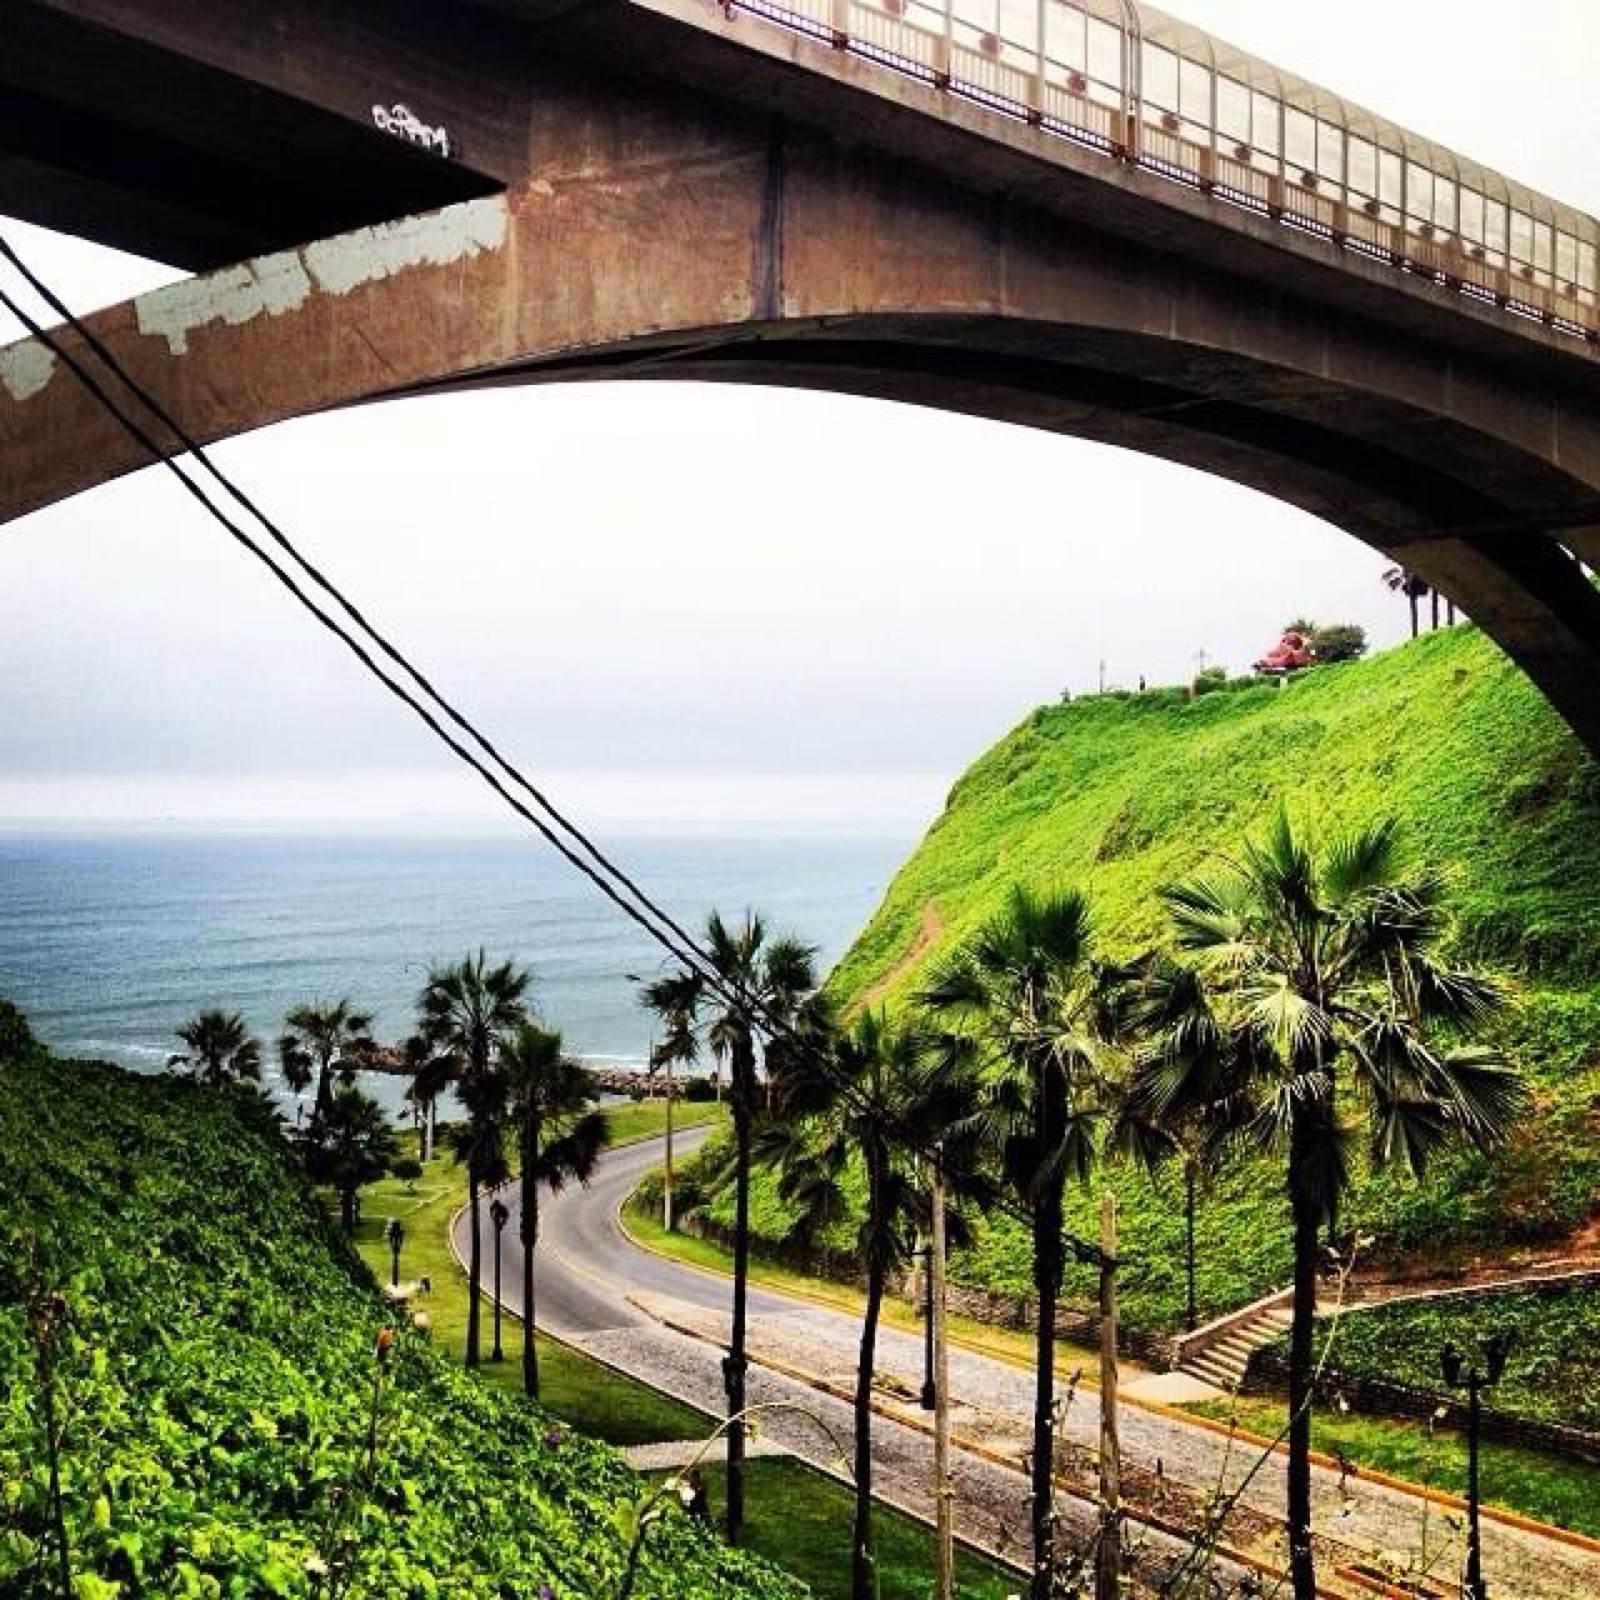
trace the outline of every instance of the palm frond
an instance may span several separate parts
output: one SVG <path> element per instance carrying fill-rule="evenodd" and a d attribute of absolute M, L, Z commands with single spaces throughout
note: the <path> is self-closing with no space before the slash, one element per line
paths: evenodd
<path fill-rule="evenodd" d="M 1217 880 L 1194 880 L 1166 886 L 1159 890 L 1178 949 L 1204 959 L 1208 965 L 1228 969 L 1248 967 L 1257 957 L 1235 887 Z"/>
<path fill-rule="evenodd" d="M 1451 1120 L 1468 1140 L 1478 1149 L 1489 1149 L 1504 1141 L 1527 1108 L 1530 1094 L 1525 1080 L 1496 1049 L 1480 1046 L 1464 1046 L 1448 1051 L 1440 1058 L 1440 1076 L 1447 1089 Z"/>
<path fill-rule="evenodd" d="M 1399 825 L 1395 817 L 1386 817 L 1334 838 L 1325 848 L 1320 862 L 1320 875 L 1324 894 L 1333 905 L 1343 905 L 1354 897 L 1395 882 L 1401 865 L 1402 857 Z"/>
<path fill-rule="evenodd" d="M 1247 1024 L 1260 1041 L 1284 1060 L 1300 1062 L 1317 1057 L 1331 1043 L 1332 1027 L 1328 1013 L 1311 998 L 1300 992 L 1286 975 L 1265 970 L 1255 974 L 1239 989 Z"/>

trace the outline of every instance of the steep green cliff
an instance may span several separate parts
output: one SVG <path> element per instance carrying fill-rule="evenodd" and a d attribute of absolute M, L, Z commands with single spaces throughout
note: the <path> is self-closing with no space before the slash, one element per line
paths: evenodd
<path fill-rule="evenodd" d="M 1328 833 L 1387 812 L 1399 817 L 1412 853 L 1451 874 L 1457 952 L 1505 972 L 1519 996 L 1502 1041 L 1535 1082 L 1535 1108 L 1510 1145 L 1493 1157 L 1451 1156 L 1420 1186 L 1390 1175 L 1361 1182 L 1352 1220 L 1369 1227 L 1388 1256 L 1458 1257 L 1556 1241 L 1590 1221 L 1600 1200 L 1600 771 L 1518 670 L 1474 629 L 1454 628 L 1363 662 L 1315 670 L 1293 681 L 1189 698 L 1177 689 L 1040 708 L 970 768 L 829 983 L 842 1003 L 904 1007 L 931 962 L 995 912 L 1011 884 L 1080 886 L 1090 894 L 1106 954 L 1130 955 L 1163 938 L 1158 886 L 1221 864 L 1285 802 L 1299 820 Z M 1289 1254 L 1280 1174 L 1261 1162 L 1242 1162 L 1223 1176 L 1204 1204 L 1200 1227 L 1201 1312 L 1223 1311 L 1285 1281 Z M 1111 1175 L 1122 1196 L 1126 1247 L 1140 1264 L 1125 1297 L 1131 1322 L 1170 1328 L 1181 1313 L 1181 1218 L 1175 1187 L 1122 1172 Z M 956 1270 L 966 1280 L 1023 1294 L 1029 1284 L 1027 1238 L 1004 1218 L 990 1222 Z M 776 1237 L 788 1224 L 768 1180 L 757 1200 L 760 1227 Z M 1092 1196 L 1074 1194 L 1072 1226 L 1092 1234 Z M 1089 1294 L 1087 1276 L 1068 1293 Z"/>

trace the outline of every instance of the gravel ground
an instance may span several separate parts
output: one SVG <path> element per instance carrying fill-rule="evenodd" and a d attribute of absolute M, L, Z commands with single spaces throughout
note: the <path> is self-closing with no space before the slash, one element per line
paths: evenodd
<path fill-rule="evenodd" d="M 850 1406 L 841 1400 L 758 1365 L 752 1365 L 748 1384 L 750 1405 L 775 1407 L 755 1418 L 758 1437 L 840 1477 L 854 1426 Z M 593 1334 L 583 1341 L 587 1352 L 692 1404 L 714 1411 L 723 1403 L 720 1348 L 666 1328 L 633 1328 Z M 962 1537 L 1014 1564 L 1025 1560 L 1028 1539 L 1027 1482 L 1020 1469 L 1002 1467 L 963 1450 L 953 1454 L 958 1530 Z M 933 1517 L 931 1440 L 918 1430 L 879 1417 L 874 1428 L 875 1487 L 886 1501 L 925 1519 Z M 1140 1529 L 1130 1535 L 1140 1582 L 1153 1589 L 1182 1557 L 1184 1546 L 1165 1535 Z M 1063 1547 L 1070 1550 L 1088 1550 L 1095 1531 L 1095 1509 L 1082 1499 L 1062 1494 L 1057 1501 Z M 1245 1574 L 1228 1563 L 1217 1570 L 1214 1584 L 1197 1583 L 1186 1595 L 1230 1594 L 1240 1590 Z"/>
<path fill-rule="evenodd" d="M 1209 1493 L 1237 1491 L 1245 1515 L 1230 1524 L 1230 1542 L 1266 1560 L 1281 1561 L 1280 1519 L 1285 1496 L 1285 1458 L 1277 1453 L 1262 1460 L 1260 1449 L 1135 1407 L 1122 1406 L 1119 1419 L 1126 1472 L 1155 1500 L 1152 1508 L 1181 1523 Z M 1352 1476 L 1318 1468 L 1313 1475 L 1315 1525 L 1325 1568 L 1357 1560 L 1428 1572 L 1439 1582 L 1459 1572 L 1464 1537 L 1462 1514 L 1425 1505 L 1418 1497 Z M 1497 1595 L 1522 1600 L 1571 1600 L 1575 1596 L 1600 1596 L 1600 1555 L 1488 1519 L 1483 1525 L 1485 1563 Z M 972 1352 L 952 1349 L 950 1356 L 955 1431 L 988 1448 L 1023 1459 L 1030 1433 L 1033 1385 L 1028 1371 Z M 859 1325 L 829 1309 L 798 1304 L 782 1314 L 751 1317 L 751 1354 L 847 1387 L 853 1384 Z M 876 1383 L 888 1405 L 905 1396 L 911 1411 L 922 1380 L 923 1354 L 919 1338 L 886 1328 L 879 1341 Z M 1098 1433 L 1098 1394 L 1085 1390 L 1070 1397 L 1063 1428 L 1065 1475 L 1090 1478 Z M 634 1304 L 714 1342 L 727 1339 L 727 1316 L 691 1306 L 670 1306 L 658 1296 L 636 1296 Z M 1025 1529 L 1025 1510 L 1012 1510 L 1014 1525 Z"/>
<path fill-rule="evenodd" d="M 726 1339 L 727 1280 L 638 1249 L 618 1228 L 615 1212 L 641 1176 L 660 1160 L 660 1140 L 606 1154 L 590 1188 L 568 1190 L 547 1205 L 541 1259 L 541 1321 L 559 1335 L 647 1383 L 717 1414 L 723 1403 L 718 1343 Z M 1227 1528 L 1230 1545 L 1281 1567 L 1285 1461 L 1186 1421 L 1125 1404 L 1120 1413 L 1127 1499 L 1181 1529 L 1198 1526 L 1219 1490 L 1244 1486 Z M 968 1451 L 956 1455 L 960 1528 L 974 1542 L 1017 1556 L 1026 1539 L 1026 1485 L 1020 1469 L 1028 1439 L 1033 1387 L 1029 1370 L 966 1350 L 951 1349 L 957 1431 L 1019 1465 L 1009 1469 Z M 1374 1483 L 1317 1467 L 1313 1472 L 1320 1578 L 1329 1592 L 1351 1592 L 1335 1575 L 1337 1565 L 1358 1560 L 1400 1571 L 1417 1567 L 1425 1544 L 1432 1583 L 1443 1592 L 1460 1570 L 1461 1516 Z M 820 1374 L 847 1393 L 853 1382 L 860 1323 L 857 1316 L 753 1287 L 750 1300 L 753 1352 L 807 1375 Z M 1600 1554 L 1487 1519 L 1484 1525 L 1486 1571 L 1497 1600 L 1582 1600 L 1600 1596 Z M 769 1413 L 762 1423 L 769 1436 L 817 1466 L 836 1465 L 853 1426 L 848 1404 L 758 1365 L 752 1372 L 752 1399 L 803 1409 L 826 1421 L 826 1430 L 791 1410 Z M 919 1515 L 931 1514 L 931 1443 L 918 1427 L 878 1420 L 875 1449 L 884 1496 Z M 885 1327 L 879 1339 L 880 1400 L 922 1423 L 914 1402 L 922 1377 L 922 1342 L 916 1333 Z M 1098 1396 L 1086 1389 L 1069 1405 L 1058 1466 L 1070 1482 L 1091 1480 Z M 1094 1533 L 1092 1504 L 1064 1494 L 1059 1498 L 1065 1546 L 1084 1549 Z M 1146 1573 L 1170 1562 L 1173 1543 L 1151 1535 L 1140 1552 Z M 700 1337 L 671 1332 L 659 1319 L 666 1305 L 678 1308 L 677 1322 Z M 509 1261 L 504 1292 L 515 1303 L 521 1262 Z"/>

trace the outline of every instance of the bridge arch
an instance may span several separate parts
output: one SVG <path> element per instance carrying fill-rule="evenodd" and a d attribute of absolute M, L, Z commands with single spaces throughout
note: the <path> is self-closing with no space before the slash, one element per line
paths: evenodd
<path fill-rule="evenodd" d="M 1125 242 L 1099 237 L 1014 201 L 975 196 L 838 142 L 749 123 L 677 131 L 677 149 L 624 153 L 617 133 L 584 125 L 517 188 L 223 268 L 96 314 L 91 327 L 194 437 L 210 442 L 292 417 L 381 398 L 492 384 L 690 378 L 828 389 L 967 412 L 1132 448 L 1233 479 L 1315 513 L 1403 563 L 1456 600 L 1523 666 L 1593 751 L 1600 753 L 1600 598 L 1576 556 L 1600 560 L 1600 402 L 1590 357 L 1548 358 L 1550 381 L 1533 386 L 1500 361 L 1392 337 L 1380 321 L 1337 310 L 1309 313 L 1288 273 L 1280 292 Z M 27 341 L 0 351 L 0 522 L 144 465 L 140 450 L 44 348 Z M 1040 515 L 1071 521 L 1069 488 L 1040 485 Z"/>

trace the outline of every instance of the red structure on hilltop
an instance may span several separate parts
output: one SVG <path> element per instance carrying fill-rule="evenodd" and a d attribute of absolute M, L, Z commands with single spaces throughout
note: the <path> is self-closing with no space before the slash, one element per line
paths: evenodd
<path fill-rule="evenodd" d="M 1257 672 L 1272 675 L 1279 675 L 1309 667 L 1315 663 L 1315 655 L 1308 637 L 1295 629 L 1284 632 L 1278 643 L 1253 665 Z"/>

